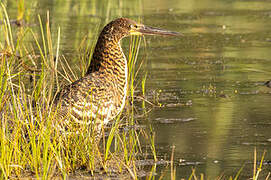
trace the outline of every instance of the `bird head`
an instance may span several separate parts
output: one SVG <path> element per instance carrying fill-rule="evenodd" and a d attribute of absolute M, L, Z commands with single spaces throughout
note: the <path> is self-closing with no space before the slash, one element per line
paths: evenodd
<path fill-rule="evenodd" d="M 166 30 L 146 26 L 140 23 L 138 23 L 130 19 L 126 18 L 119 18 L 112 21 L 107 25 L 105 27 L 103 31 L 110 36 L 114 37 L 116 41 L 118 41 L 125 37 L 132 35 L 154 35 L 171 36 L 175 36 L 180 35 L 180 33 Z"/>

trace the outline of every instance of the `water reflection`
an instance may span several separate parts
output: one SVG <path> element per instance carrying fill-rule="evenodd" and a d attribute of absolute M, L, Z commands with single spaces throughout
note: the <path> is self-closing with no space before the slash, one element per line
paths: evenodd
<path fill-rule="evenodd" d="M 158 109 L 152 112 L 151 119 L 159 119 L 155 127 L 157 134 L 157 140 L 161 146 L 169 146 L 174 144 L 176 148 L 176 159 L 184 159 L 189 161 L 206 163 L 198 165 L 198 172 L 205 172 L 211 177 L 215 177 L 224 172 L 228 175 L 234 175 L 243 164 L 253 160 L 253 149 L 255 145 L 260 152 L 270 144 L 267 140 L 270 136 L 268 129 L 270 117 L 269 108 L 270 90 L 260 85 L 265 80 L 270 79 L 270 72 L 268 68 L 270 64 L 270 44 L 268 40 L 271 35 L 266 25 L 267 13 L 271 3 L 266 2 L 220 1 L 206 1 L 192 5 L 190 0 L 187 6 L 176 6 L 171 10 L 161 9 L 162 14 L 170 14 L 174 17 L 172 21 L 167 23 L 173 27 L 183 27 L 182 31 L 187 35 L 182 39 L 175 40 L 170 43 L 166 44 L 167 53 L 160 52 L 156 57 L 155 49 L 150 52 L 150 74 L 149 89 L 155 88 L 160 89 L 169 97 L 173 97 L 177 94 L 181 96 L 174 101 L 192 101 L 192 106 L 187 107 Z M 196 120 L 189 122 L 178 121 L 173 124 L 166 123 L 160 119 L 181 119 L 193 118 Z M 242 176 L 247 177 L 245 172 L 251 173 L 251 166 L 247 165 Z M 189 176 L 189 171 L 182 171 L 181 177 Z M 153 11 L 154 16 L 159 20 L 159 14 Z M 148 11 L 146 21 L 152 17 Z M 170 98 L 161 102 L 167 104 Z M 184 10 L 181 14 L 181 9 L 192 8 Z M 271 158 L 268 154 L 267 159 Z"/>

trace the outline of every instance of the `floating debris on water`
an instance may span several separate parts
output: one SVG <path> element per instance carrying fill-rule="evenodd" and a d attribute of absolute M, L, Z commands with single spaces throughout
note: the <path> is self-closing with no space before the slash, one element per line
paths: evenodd
<path fill-rule="evenodd" d="M 196 120 L 198 118 L 156 118 L 155 120 L 161 123 L 169 124 L 177 122 L 188 122 Z"/>

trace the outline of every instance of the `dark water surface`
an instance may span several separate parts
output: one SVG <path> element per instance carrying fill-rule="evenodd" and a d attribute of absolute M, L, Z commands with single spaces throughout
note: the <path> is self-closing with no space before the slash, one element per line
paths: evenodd
<path fill-rule="evenodd" d="M 156 136 L 157 153 L 161 159 L 166 153 L 169 157 L 173 146 L 175 146 L 175 162 L 177 166 L 177 177 L 189 177 L 192 167 L 196 167 L 197 174 L 203 173 L 212 179 L 222 174 L 234 176 L 243 165 L 246 165 L 241 176 L 247 178 L 252 176 L 253 151 L 256 146 L 259 157 L 267 149 L 263 174 L 271 170 L 271 166 L 268 162 L 271 158 L 271 89 L 261 85 L 266 81 L 271 79 L 271 1 L 265 0 L 223 0 L 206 0 L 202 1 L 188 0 L 163 0 L 157 1 L 146 0 L 129 2 L 119 1 L 48 1 L 26 1 L 30 22 L 36 22 L 38 12 L 44 18 L 48 9 L 50 11 L 51 23 L 54 39 L 57 35 L 57 26 L 61 27 L 61 51 L 69 61 L 85 36 L 90 41 L 95 41 L 99 30 L 108 22 L 117 17 L 123 16 L 135 19 L 141 18 L 144 24 L 167 29 L 184 33 L 184 37 L 145 37 L 147 47 L 142 47 L 139 60 L 143 59 L 147 60 L 147 68 L 143 70 L 148 72 L 146 87 L 147 100 L 152 101 L 154 92 L 157 96 L 156 102 L 162 106 L 155 108 L 143 119 L 142 123 L 149 121 L 153 126 Z M 16 3 L 8 2 L 8 10 L 11 16 L 16 17 Z"/>

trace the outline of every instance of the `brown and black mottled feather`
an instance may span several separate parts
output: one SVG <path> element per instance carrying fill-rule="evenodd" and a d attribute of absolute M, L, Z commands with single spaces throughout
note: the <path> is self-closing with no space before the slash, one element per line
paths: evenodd
<path fill-rule="evenodd" d="M 123 18 L 119 18 L 105 26 L 100 35 L 97 42 L 91 62 L 86 75 L 82 78 L 65 87 L 58 93 L 54 102 L 58 106 L 57 117 L 64 120 L 69 116 L 77 122 L 91 122 L 95 119 L 98 124 L 102 123 L 102 121 L 108 121 L 118 115 L 123 107 L 126 95 L 127 81 L 127 62 L 120 45 L 120 40 L 129 34 L 130 24 L 134 24 L 136 22 Z"/>

